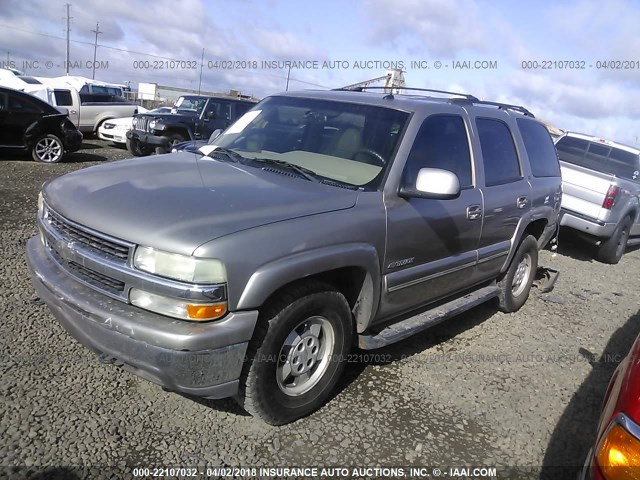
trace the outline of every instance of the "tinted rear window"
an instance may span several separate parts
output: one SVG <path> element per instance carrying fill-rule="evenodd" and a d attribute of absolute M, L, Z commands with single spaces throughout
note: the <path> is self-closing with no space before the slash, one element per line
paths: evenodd
<path fill-rule="evenodd" d="M 72 106 L 73 102 L 71 92 L 68 90 L 55 90 L 54 93 L 56 101 L 57 106 Z"/>
<path fill-rule="evenodd" d="M 556 177 L 560 176 L 560 170 L 557 153 L 547 129 L 542 125 L 534 121 L 521 118 L 518 118 L 517 121 L 523 140 L 531 166 L 532 172 L 535 177 Z"/>
<path fill-rule="evenodd" d="M 503 184 L 519 180 L 521 177 L 520 165 L 510 129 L 505 123 L 499 120 L 486 118 L 478 118 L 476 121 L 481 147 L 484 167 L 485 179 L 485 185 L 488 186 Z"/>
<path fill-rule="evenodd" d="M 612 148 L 604 145 L 589 142 L 585 140 L 571 137 L 563 137 L 556 145 L 560 160 L 569 163 L 591 169 L 600 172 L 636 181 L 640 178 L 640 161 L 637 154 L 616 148 Z"/>

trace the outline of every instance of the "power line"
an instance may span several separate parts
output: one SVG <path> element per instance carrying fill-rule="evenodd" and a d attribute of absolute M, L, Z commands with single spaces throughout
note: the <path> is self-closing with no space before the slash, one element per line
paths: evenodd
<path fill-rule="evenodd" d="M 148 56 L 148 57 L 178 62 L 183 60 L 144 52 L 137 51 L 96 43 L 98 42 L 91 42 L 69 39 L 71 43 L 86 45 L 138 55 Z M 0 27 L 35 35 L 56 39 L 65 40 L 65 37 L 58 36 L 41 32 L 38 32 L 0 23 Z M 288 75 L 286 76 L 263 72 L 259 72 L 251 70 L 247 70 L 247 72 L 255 73 L 259 73 L 264 76 L 268 76 L 283 79 L 288 79 Z M 331 88 L 324 85 L 317 84 L 310 82 L 290 78 L 290 80 L 296 82 L 307 85 L 323 88 Z M 67 70 L 69 64 L 67 61 Z"/>

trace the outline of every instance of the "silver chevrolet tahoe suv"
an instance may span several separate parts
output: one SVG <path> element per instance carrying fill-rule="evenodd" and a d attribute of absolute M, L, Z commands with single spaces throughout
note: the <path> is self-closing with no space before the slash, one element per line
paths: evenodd
<path fill-rule="evenodd" d="M 435 96 L 348 91 L 316 91 L 269 96 L 243 116 L 201 154 L 181 152 L 90 167 L 55 179 L 44 185 L 39 200 L 38 220 L 40 235 L 29 240 L 27 250 L 34 287 L 66 330 L 106 363 L 114 364 L 175 392 L 210 398 L 235 397 L 247 411 L 272 424 L 285 424 L 320 408 L 335 386 L 352 348 L 375 349 L 399 341 L 490 299 L 504 312 L 517 311 L 527 299 L 537 269 L 538 251 L 555 235 L 562 196 L 558 157 L 547 129 L 522 107 L 481 101 L 473 96 L 434 91 Z"/>
<path fill-rule="evenodd" d="M 558 139 L 556 145 L 560 159 L 563 183 L 563 194 L 560 225 L 576 230 L 586 240 L 597 245 L 597 259 L 605 263 L 614 264 L 618 263 L 624 254 L 626 247 L 640 244 L 640 150 L 636 148 L 588 135 L 569 132 Z"/>

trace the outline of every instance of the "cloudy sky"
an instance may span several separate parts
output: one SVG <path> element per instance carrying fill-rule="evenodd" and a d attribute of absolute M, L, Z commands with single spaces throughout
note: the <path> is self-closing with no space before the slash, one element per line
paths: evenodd
<path fill-rule="evenodd" d="M 301 2 L 290 0 L 155 0 L 151 2 L 131 0 L 0 0 L 0 65 L 7 61 L 31 75 L 54 76 L 64 74 L 66 3 L 71 3 L 71 74 L 91 76 L 91 70 L 85 68 L 87 61 L 92 61 L 95 24 L 100 23 L 97 58 L 109 67 L 97 70 L 96 79 L 119 83 L 153 82 L 186 88 L 198 88 L 201 56 L 204 47 L 203 89 L 221 91 L 233 88 L 260 97 L 285 90 L 288 71 L 281 62 L 301 61 L 309 68 L 292 68 L 290 74 L 289 89 L 334 88 L 384 75 L 386 67 L 395 63 L 403 67 L 408 86 L 463 91 L 485 99 L 521 104 L 561 128 L 593 134 L 634 145 L 640 145 L 640 34 L 636 23 L 640 17 L 640 2 L 629 0 L 592 0 L 519 2 L 479 0 L 372 0 Z M 476 61 L 490 62 L 496 68 L 476 68 Z M 190 62 L 166 65 L 167 59 Z M 603 64 L 626 69 L 597 68 Z M 455 65 L 472 67 L 454 69 Z"/>

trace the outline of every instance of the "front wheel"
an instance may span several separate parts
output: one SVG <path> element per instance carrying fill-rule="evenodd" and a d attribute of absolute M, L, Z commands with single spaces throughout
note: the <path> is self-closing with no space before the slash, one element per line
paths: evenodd
<path fill-rule="evenodd" d="M 160 146 L 155 149 L 156 154 L 163 154 L 171 152 L 172 148 L 177 144 L 185 141 L 186 140 L 184 136 L 180 134 L 175 133 L 168 136 L 168 148 L 163 148 L 165 147 Z"/>
<path fill-rule="evenodd" d="M 603 241 L 599 247 L 597 253 L 597 259 L 603 263 L 612 264 L 617 264 L 621 259 L 626 249 L 627 244 L 632 223 L 632 219 L 628 216 L 618 225 L 612 236 L 608 239 Z"/>
<path fill-rule="evenodd" d="M 318 282 L 308 282 L 285 293 L 263 312 L 248 350 L 237 400 L 246 411 L 272 425 L 282 425 L 307 415 L 318 409 L 326 400 L 335 386 L 344 368 L 344 360 L 350 349 L 353 331 L 349 306 L 344 296 L 328 285 Z"/>
<path fill-rule="evenodd" d="M 500 290 L 498 298 L 498 307 L 502 312 L 509 313 L 519 310 L 524 304 L 528 298 L 538 265 L 538 244 L 534 236 L 529 235 L 522 240 L 512 260 L 507 271 L 498 283 Z"/>
<path fill-rule="evenodd" d="M 37 139 L 32 149 L 32 157 L 35 161 L 43 163 L 56 163 L 62 160 L 64 153 L 64 147 L 62 141 L 57 136 L 50 134 L 41 136 Z"/>
<path fill-rule="evenodd" d="M 135 139 L 131 139 L 127 138 L 126 141 L 126 147 L 129 152 L 138 157 L 142 156 L 146 156 L 151 154 L 151 150 L 147 147 L 140 144 L 139 140 Z"/>

